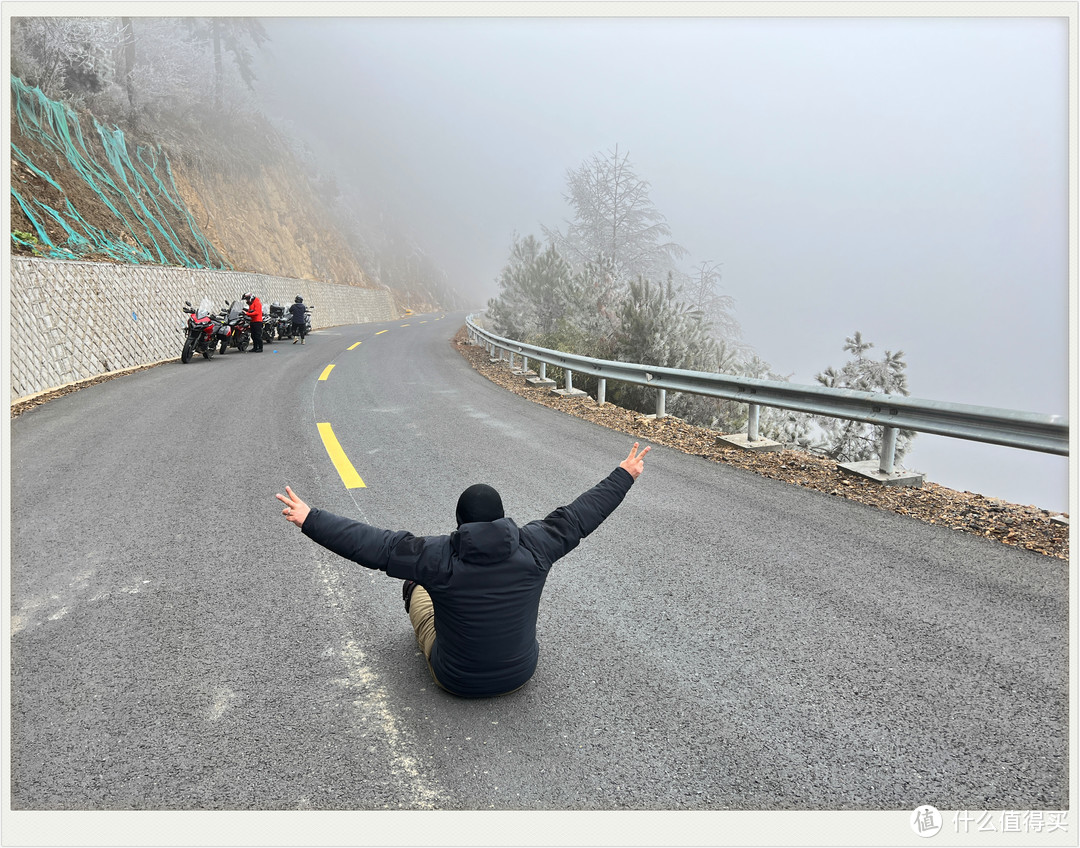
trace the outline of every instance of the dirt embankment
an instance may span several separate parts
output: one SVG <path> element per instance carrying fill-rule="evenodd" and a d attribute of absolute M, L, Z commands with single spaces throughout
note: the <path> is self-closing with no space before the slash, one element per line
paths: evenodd
<path fill-rule="evenodd" d="M 224 174 L 216 171 L 202 172 L 181 164 L 173 164 L 173 173 L 177 186 L 196 222 L 209 240 L 220 248 L 234 269 L 290 278 L 326 281 L 364 287 L 371 286 L 350 246 L 331 220 L 311 185 L 283 161 L 246 174 Z"/>

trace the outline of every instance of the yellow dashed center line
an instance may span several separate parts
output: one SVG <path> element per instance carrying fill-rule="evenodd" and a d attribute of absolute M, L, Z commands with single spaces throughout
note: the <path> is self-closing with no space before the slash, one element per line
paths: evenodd
<path fill-rule="evenodd" d="M 374 335 L 380 335 L 386 332 L 388 332 L 388 330 L 381 330 L 383 331 L 379 331 Z"/>
<path fill-rule="evenodd" d="M 318 379 L 319 381 L 323 381 L 327 380 L 330 373 L 336 365 L 330 363 L 322 373 Z"/>
<path fill-rule="evenodd" d="M 349 347 L 347 350 L 353 350 L 361 344 L 360 340 Z"/>
<path fill-rule="evenodd" d="M 317 426 L 327 452 L 347 489 L 360 488 L 366 488 L 366 485 L 345 454 L 329 423 L 318 423 Z"/>
<path fill-rule="evenodd" d="M 408 323 L 404 324 L 398 326 L 402 327 L 407 327 L 411 325 Z"/>

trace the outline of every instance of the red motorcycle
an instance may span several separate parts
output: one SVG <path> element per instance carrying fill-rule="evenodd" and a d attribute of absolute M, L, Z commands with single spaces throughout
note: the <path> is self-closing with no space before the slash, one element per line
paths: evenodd
<path fill-rule="evenodd" d="M 206 360 L 211 359 L 222 336 L 222 330 L 228 331 L 221 321 L 214 318 L 212 302 L 205 297 L 197 309 L 192 307 L 190 302 L 186 301 L 183 311 L 188 316 L 186 328 L 180 330 L 186 334 L 181 356 L 181 363 L 188 364 L 195 353 L 201 353 Z"/>

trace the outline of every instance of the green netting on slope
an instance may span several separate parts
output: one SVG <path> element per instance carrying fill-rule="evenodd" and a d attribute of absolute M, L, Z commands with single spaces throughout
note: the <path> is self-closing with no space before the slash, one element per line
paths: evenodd
<path fill-rule="evenodd" d="M 51 248 L 50 257 L 79 258 L 94 251 L 125 262 L 176 265 L 195 268 L 226 268 L 230 267 L 203 235 L 180 196 L 164 152 L 139 145 L 134 155 L 143 169 L 137 168 L 130 158 L 123 132 L 115 127 L 110 131 L 94 120 L 94 125 L 106 162 L 98 162 L 88 149 L 77 114 L 63 104 L 48 98 L 38 89 L 28 87 L 14 75 L 11 79 L 12 109 L 22 136 L 34 140 L 65 159 L 116 218 L 118 231 L 128 234 L 135 243 L 126 242 L 88 223 L 65 195 L 62 209 L 50 207 L 37 198 L 23 197 L 12 183 L 11 193 L 35 229 L 39 242 Z M 34 162 L 12 141 L 12 156 L 64 195 L 63 189 L 40 164 Z M 67 238 L 59 245 L 46 233 L 45 221 L 57 223 Z M 173 226 L 182 221 L 184 230 L 182 237 Z M 22 244 L 30 243 L 14 233 L 12 239 Z"/>

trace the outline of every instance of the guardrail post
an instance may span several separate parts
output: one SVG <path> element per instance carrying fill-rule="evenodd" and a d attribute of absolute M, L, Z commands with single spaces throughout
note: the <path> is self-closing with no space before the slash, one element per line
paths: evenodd
<path fill-rule="evenodd" d="M 564 384 L 564 388 L 556 389 L 551 389 L 552 393 L 556 394 L 563 397 L 575 397 L 584 396 L 588 393 L 582 390 L 574 388 L 572 383 L 573 371 L 565 365 L 562 366 L 565 377 Z M 547 384 L 554 385 L 553 380 Z"/>
<path fill-rule="evenodd" d="M 523 369 L 526 376 L 526 382 L 535 387 L 548 386 L 555 386 L 554 381 L 547 378 L 546 373 L 546 363 L 542 360 L 537 360 L 539 363 L 539 376 L 533 375 L 528 371 L 527 367 Z"/>
<path fill-rule="evenodd" d="M 529 368 L 528 361 L 528 357 L 524 355 L 522 357 L 522 372 L 528 372 Z"/>
<path fill-rule="evenodd" d="M 894 467 L 895 450 L 898 430 L 894 427 L 885 427 L 884 430 L 880 455 L 880 463 L 879 470 L 882 474 L 889 475 L 893 473 Z"/>
<path fill-rule="evenodd" d="M 666 417 L 665 404 L 666 406 L 666 390 L 661 388 L 658 390 L 656 406 L 656 418 L 661 418 Z"/>
<path fill-rule="evenodd" d="M 760 408 L 758 404 L 749 404 L 748 411 L 748 422 L 747 441 L 751 443 L 759 441 L 759 416 Z"/>
<path fill-rule="evenodd" d="M 606 378 L 598 378 L 597 397 L 597 405 L 605 405 L 606 389 Z"/>
<path fill-rule="evenodd" d="M 515 352 L 511 350 L 509 353 L 509 365 L 510 369 L 514 369 L 515 365 L 515 356 L 516 356 Z"/>

